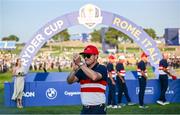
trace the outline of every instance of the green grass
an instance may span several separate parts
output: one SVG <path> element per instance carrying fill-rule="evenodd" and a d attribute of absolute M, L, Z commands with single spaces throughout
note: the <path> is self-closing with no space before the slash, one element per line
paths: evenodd
<path fill-rule="evenodd" d="M 18 109 L 14 107 L 5 107 L 4 104 L 4 81 L 11 81 L 12 79 L 12 74 L 9 72 L 2 74 L 1 72 L 0 77 L 0 114 L 80 114 L 81 108 L 81 106 L 60 106 L 42 107 L 26 107 L 22 109 Z M 160 106 L 156 104 L 152 104 L 148 105 L 149 107 L 149 108 L 145 110 L 141 109 L 138 108 L 138 105 L 132 106 L 126 106 L 120 109 L 108 109 L 107 112 L 109 114 L 180 114 L 180 103 L 175 103 L 168 105 L 164 106 Z"/>
<path fill-rule="evenodd" d="M 130 53 L 139 52 L 140 48 L 132 48 L 134 47 L 130 48 L 132 47 L 127 47 L 126 50 L 129 54 Z"/>
<path fill-rule="evenodd" d="M 0 91 L 0 114 L 80 114 L 81 108 L 81 106 L 60 106 L 42 107 L 26 107 L 22 109 L 18 109 L 14 107 L 5 107 L 3 103 L 3 91 Z M 174 103 L 169 105 L 163 106 L 162 106 L 155 104 L 150 104 L 148 109 L 143 110 L 138 108 L 138 105 L 130 106 L 126 106 L 120 109 L 108 109 L 107 112 L 109 114 L 180 114 L 180 104 L 176 103 Z"/>
<path fill-rule="evenodd" d="M 8 81 L 7 82 L 13 81 L 12 80 L 12 74 L 9 72 L 5 73 L 0 73 L 0 92 L 3 90 L 4 86 L 4 82 Z"/>

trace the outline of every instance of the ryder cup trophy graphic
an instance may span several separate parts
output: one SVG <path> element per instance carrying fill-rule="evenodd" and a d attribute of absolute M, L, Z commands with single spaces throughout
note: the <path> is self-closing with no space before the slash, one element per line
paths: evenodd
<path fill-rule="evenodd" d="M 97 6 L 90 4 L 88 4 L 80 8 L 79 12 L 79 16 L 78 19 L 79 23 L 90 29 L 94 28 L 96 25 L 101 23 L 103 18 L 102 19 L 100 7 L 99 9 Z"/>

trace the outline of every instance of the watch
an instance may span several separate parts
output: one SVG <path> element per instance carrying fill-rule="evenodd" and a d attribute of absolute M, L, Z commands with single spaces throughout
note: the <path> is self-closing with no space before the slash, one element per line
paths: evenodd
<path fill-rule="evenodd" d="M 79 64 L 79 68 L 80 67 L 85 64 L 82 62 L 80 62 Z"/>

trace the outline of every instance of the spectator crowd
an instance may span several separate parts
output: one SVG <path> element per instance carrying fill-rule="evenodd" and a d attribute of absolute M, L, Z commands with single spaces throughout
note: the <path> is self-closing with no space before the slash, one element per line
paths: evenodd
<path fill-rule="evenodd" d="M 70 58 L 72 56 L 66 56 L 68 55 L 61 56 L 59 55 L 55 56 L 51 54 L 40 53 L 39 55 L 34 58 L 31 64 L 30 69 L 30 70 L 37 71 L 42 70 L 46 72 L 49 71 L 56 69 L 57 70 L 60 72 L 63 70 L 61 69 L 69 69 L 71 67 L 71 63 Z M 15 62 L 18 57 L 18 55 L 17 54 L 7 53 L 0 52 L 0 73 L 4 73 L 8 71 L 11 71 L 13 66 L 15 65 Z M 136 66 L 137 63 L 139 59 L 139 57 L 135 55 L 137 54 L 131 53 L 127 53 L 126 55 L 125 53 L 126 61 L 126 65 L 135 66 Z M 179 69 L 180 67 L 180 56 L 170 55 L 170 57 L 168 61 L 169 65 L 174 69 Z M 100 56 L 98 60 L 99 60 L 100 63 L 105 64 L 107 63 L 107 58 L 102 57 Z"/>

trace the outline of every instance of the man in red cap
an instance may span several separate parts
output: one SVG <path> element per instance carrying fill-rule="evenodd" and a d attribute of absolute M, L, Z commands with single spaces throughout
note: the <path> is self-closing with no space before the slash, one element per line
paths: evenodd
<path fill-rule="evenodd" d="M 141 55 L 141 60 L 138 64 L 137 67 L 137 71 L 139 83 L 139 106 L 140 104 L 139 108 L 145 109 L 149 107 L 147 106 L 145 106 L 144 103 L 144 95 L 146 87 L 147 75 L 146 64 L 147 66 L 147 59 L 148 55 L 147 55 L 143 52 Z"/>
<path fill-rule="evenodd" d="M 106 89 L 107 71 L 106 67 L 104 65 L 100 65 L 97 61 L 99 53 L 98 49 L 94 46 L 93 45 L 89 45 L 85 47 L 84 51 L 80 53 L 80 55 L 78 54 L 73 55 L 73 59 L 72 66 L 73 71 L 70 73 L 67 79 L 67 81 L 70 85 L 71 84 L 75 82 L 80 82 L 81 88 L 81 99 L 83 106 L 81 113 L 82 114 L 106 114 L 106 110 L 105 103 L 106 99 L 105 94 Z M 84 59 L 84 63 L 82 60 L 80 56 L 81 55 Z"/>
<path fill-rule="evenodd" d="M 118 108 L 115 97 L 116 97 L 116 73 L 114 68 L 114 64 L 113 64 L 115 60 L 115 57 L 113 55 L 109 55 L 108 58 L 107 68 L 108 72 L 108 79 L 107 79 L 109 91 L 108 89 L 108 101 L 107 106 L 108 104 L 107 108 L 116 108 L 114 109 Z"/>

